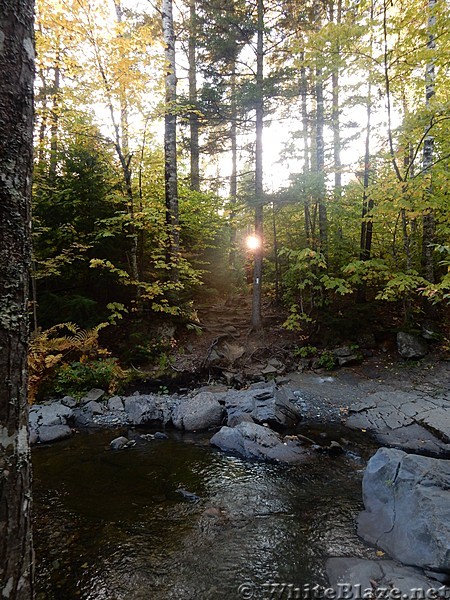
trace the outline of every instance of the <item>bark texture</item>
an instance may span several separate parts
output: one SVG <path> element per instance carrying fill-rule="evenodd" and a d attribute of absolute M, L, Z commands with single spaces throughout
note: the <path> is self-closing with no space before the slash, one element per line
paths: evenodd
<path fill-rule="evenodd" d="M 0 71 L 2 79 L 0 87 L 0 598 L 8 600 L 23 600 L 33 598 L 33 561 L 30 516 L 30 460 L 28 435 L 27 378 L 28 303 L 28 282 L 30 258 L 30 205 L 32 161 L 33 91 L 34 67 L 33 0 L 0 0 Z"/>
<path fill-rule="evenodd" d="M 177 87 L 175 55 L 175 41 L 172 0 L 163 0 L 162 9 L 162 20 L 165 50 L 166 73 L 165 80 L 165 131 L 164 140 L 165 162 L 165 186 L 166 220 L 168 231 L 168 258 L 172 265 L 171 271 L 173 280 L 178 281 L 178 270 L 176 265 L 179 252 L 178 202 L 177 153 L 176 125 L 177 121 L 176 113 Z"/>

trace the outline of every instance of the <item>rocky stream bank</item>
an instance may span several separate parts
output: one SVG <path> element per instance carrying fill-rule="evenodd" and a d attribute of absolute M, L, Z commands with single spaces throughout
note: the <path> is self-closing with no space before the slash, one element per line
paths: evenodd
<path fill-rule="evenodd" d="M 383 447 L 369 461 L 363 479 L 363 497 L 365 510 L 359 516 L 357 525 L 359 537 L 379 549 L 379 560 L 347 556 L 328 559 L 327 570 L 329 581 L 335 587 L 343 583 L 358 584 L 364 589 L 380 587 L 397 588 L 409 598 L 413 589 L 436 589 L 450 581 L 450 464 L 450 365 L 446 363 L 434 364 L 431 360 L 417 367 L 371 360 L 360 366 L 329 373 L 323 372 L 294 373 L 273 381 L 256 382 L 241 391 L 221 385 L 208 385 L 182 395 L 139 394 L 106 398 L 103 390 L 92 390 L 79 403 L 69 397 L 32 407 L 29 415 L 32 443 L 42 444 L 64 438 L 83 428 L 128 428 L 129 434 L 112 440 L 111 448 L 125 449 L 137 443 L 154 443 L 167 437 L 173 429 L 190 432 L 211 430 L 211 444 L 221 450 L 244 458 L 298 464 L 314 459 L 317 454 L 345 452 L 346 438 L 333 439 L 306 435 L 298 424 L 337 422 L 374 436 Z M 158 426 L 162 431 L 151 434 L 134 432 L 136 426 Z M 449 592 L 447 588 L 440 588 L 439 597 Z"/>

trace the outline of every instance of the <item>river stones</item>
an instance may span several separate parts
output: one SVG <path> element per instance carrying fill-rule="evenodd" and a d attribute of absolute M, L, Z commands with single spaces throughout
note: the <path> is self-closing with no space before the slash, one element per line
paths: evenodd
<path fill-rule="evenodd" d="M 239 417 L 244 414 L 250 416 L 253 421 L 259 424 L 267 424 L 274 429 L 280 431 L 288 428 L 292 428 L 301 420 L 301 414 L 298 408 L 290 399 L 287 392 L 284 388 L 279 388 L 274 384 L 269 385 L 265 384 L 263 387 L 251 388 L 247 390 L 229 390 L 225 397 L 225 407 L 227 412 L 228 420 L 227 425 L 232 427 L 235 423 L 239 423 Z"/>
<path fill-rule="evenodd" d="M 172 421 L 174 426 L 179 429 L 183 429 L 187 431 L 198 431 L 220 426 L 222 422 L 224 409 L 215 394 L 205 391 L 180 403 L 175 409 L 172 416 Z"/>
<path fill-rule="evenodd" d="M 40 442 L 45 443 L 56 441 L 69 437 L 73 432 L 68 425 L 68 421 L 73 417 L 73 410 L 60 402 L 53 402 L 53 403 L 31 406 L 29 414 L 30 442 L 33 444 Z"/>
<path fill-rule="evenodd" d="M 223 427 L 211 438 L 210 443 L 224 451 L 233 453 L 248 459 L 268 460 L 286 463 L 297 463 L 305 461 L 308 455 L 305 449 L 301 447 L 298 443 L 292 440 L 284 442 L 281 436 L 277 433 L 266 427 L 253 423 L 247 422 L 243 422 L 233 428 L 227 427 Z"/>

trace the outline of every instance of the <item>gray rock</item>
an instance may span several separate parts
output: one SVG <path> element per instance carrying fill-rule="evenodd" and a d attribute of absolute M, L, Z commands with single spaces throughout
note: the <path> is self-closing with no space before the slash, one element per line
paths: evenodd
<path fill-rule="evenodd" d="M 282 430 L 293 427 L 298 423 L 301 418 L 301 414 L 298 408 L 294 403 L 290 401 L 288 394 L 284 388 L 279 389 L 273 384 L 259 388 L 239 391 L 235 390 L 230 390 L 225 399 L 225 405 L 227 412 L 229 423 L 237 422 L 240 415 L 247 414 L 256 422 L 260 424 L 266 423 L 276 430 Z"/>
<path fill-rule="evenodd" d="M 188 491 L 183 488 L 179 488 L 175 491 L 178 493 L 186 500 L 190 502 L 196 503 L 200 501 L 201 499 L 199 496 L 194 493 Z"/>
<path fill-rule="evenodd" d="M 165 440 L 169 439 L 169 436 L 166 434 L 162 432 L 155 432 L 154 437 L 154 439 L 159 440 Z"/>
<path fill-rule="evenodd" d="M 81 398 L 80 403 L 82 405 L 86 404 L 91 401 L 97 401 L 105 395 L 105 391 L 100 389 L 91 389 L 85 396 Z"/>
<path fill-rule="evenodd" d="M 74 408 L 77 406 L 77 402 L 73 397 L 69 396 L 64 396 L 61 400 L 61 404 L 70 408 Z"/>
<path fill-rule="evenodd" d="M 224 451 L 234 453 L 248 459 L 270 460 L 279 462 L 292 463 L 296 463 L 305 461 L 308 455 L 304 449 L 294 441 L 284 442 L 280 435 L 270 429 L 254 423 L 244 422 L 233 428 L 227 427 L 223 427 L 211 438 L 210 443 Z"/>
<path fill-rule="evenodd" d="M 358 534 L 372 544 L 376 544 L 395 558 L 406 564 L 441 572 L 450 573 L 450 463 L 444 460 L 415 455 L 410 455 L 398 450 L 382 448 L 369 460 L 363 480 L 363 495 L 365 510 L 358 517 Z"/>
<path fill-rule="evenodd" d="M 105 405 L 102 404 L 95 401 L 91 400 L 83 406 L 83 407 L 82 411 L 91 413 L 93 415 L 100 415 L 104 414 L 107 410 L 105 406 Z"/>
<path fill-rule="evenodd" d="M 208 392 L 201 392 L 195 396 L 180 403 L 174 410 L 172 417 L 173 425 L 177 428 L 189 431 L 202 430 L 220 426 L 223 418 L 223 407 L 219 402 L 215 394 Z"/>
<path fill-rule="evenodd" d="M 419 359 L 424 357 L 428 352 L 428 348 L 424 340 L 415 335 L 405 332 L 397 332 L 397 349 L 401 357 L 408 359 Z"/>
<path fill-rule="evenodd" d="M 335 348 L 332 352 L 337 358 L 340 357 L 346 357 L 350 356 L 354 354 L 354 350 L 351 347 L 347 346 L 340 346 L 342 347 Z"/>
<path fill-rule="evenodd" d="M 341 356 L 337 357 L 337 361 L 339 366 L 341 367 L 353 365 L 361 363 L 364 357 L 360 354 L 358 354 L 354 353 L 356 354 L 351 354 L 347 356 Z"/>
<path fill-rule="evenodd" d="M 72 430 L 66 425 L 54 425 L 50 426 L 41 426 L 38 431 L 39 443 L 47 443 L 56 441 L 68 438 L 72 435 Z"/>
<path fill-rule="evenodd" d="M 241 413 L 239 414 L 235 414 L 228 417 L 227 422 L 227 426 L 232 428 L 237 426 L 238 425 L 243 422 L 254 422 L 254 421 L 250 414 L 245 413 Z"/>
<path fill-rule="evenodd" d="M 116 438 L 110 442 L 110 448 L 114 450 L 120 450 L 125 448 L 129 442 L 129 441 L 126 437 L 122 436 Z"/>
<path fill-rule="evenodd" d="M 433 409 L 421 418 L 419 417 L 421 423 L 428 429 L 437 434 L 440 439 L 446 443 L 450 443 L 450 413 L 447 405 L 446 407 Z"/>
<path fill-rule="evenodd" d="M 163 421 L 163 413 L 156 400 L 153 396 L 133 396 L 124 398 L 124 408 L 127 414 L 129 422 L 132 424 L 143 424 L 161 422 Z"/>
<path fill-rule="evenodd" d="M 112 396 L 108 401 L 107 405 L 109 410 L 116 411 L 123 411 L 125 410 L 123 402 L 121 397 L 119 396 Z"/>
<path fill-rule="evenodd" d="M 94 416 L 92 412 L 83 410 L 82 408 L 77 408 L 73 410 L 73 419 L 75 426 L 80 427 L 87 427 L 95 425 Z"/>
<path fill-rule="evenodd" d="M 30 429 L 36 429 L 42 426 L 65 425 L 69 419 L 73 416 L 73 410 L 67 406 L 64 405 L 60 402 L 54 402 L 50 404 L 35 405 L 30 408 L 29 415 Z"/>
<path fill-rule="evenodd" d="M 266 423 L 275 429 L 280 430 L 294 427 L 301 419 L 301 414 L 297 406 L 290 401 L 288 394 L 284 388 L 279 389 L 274 386 L 272 390 L 272 397 L 268 398 L 260 399 L 255 395 L 254 409 L 251 414 L 252 418 L 258 423 Z"/>
<path fill-rule="evenodd" d="M 389 595 L 388 591 L 396 587 L 401 593 L 398 598 L 413 598 L 412 590 L 419 589 L 425 591 L 433 588 L 437 589 L 436 583 L 425 576 L 422 570 L 405 566 L 391 560 L 369 560 L 351 557 L 337 557 L 328 559 L 326 563 L 326 571 L 331 586 L 337 593 L 336 600 L 352 597 L 356 600 L 358 598 L 385 598 L 394 597 Z M 348 586 L 354 587 L 353 596 L 349 596 L 349 589 L 346 594 L 344 589 Z M 379 591 L 379 595 L 375 594 L 374 585 L 375 583 Z M 386 589 L 385 595 L 381 595 L 381 589 Z M 360 595 L 356 595 L 360 588 Z"/>

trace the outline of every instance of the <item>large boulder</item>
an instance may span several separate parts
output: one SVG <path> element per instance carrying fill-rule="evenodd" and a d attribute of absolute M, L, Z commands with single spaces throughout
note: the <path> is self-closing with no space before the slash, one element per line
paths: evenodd
<path fill-rule="evenodd" d="M 397 349 L 401 357 L 408 359 L 419 359 L 424 357 L 428 352 L 428 348 L 425 341 L 417 336 L 406 332 L 398 332 L 397 337 Z"/>
<path fill-rule="evenodd" d="M 358 533 L 365 540 L 380 547 L 393 557 L 406 564 L 440 572 L 450 573 L 450 462 L 440 459 L 408 454 L 400 450 L 381 448 L 369 461 L 363 480 L 363 497 L 365 509 L 358 517 Z"/>
<path fill-rule="evenodd" d="M 233 428 L 224 426 L 211 438 L 210 443 L 224 451 L 234 453 L 248 459 L 270 460 L 279 462 L 292 463 L 303 462 L 307 456 L 306 450 L 293 440 L 284 442 L 280 435 L 266 427 L 250 422 L 243 422 Z"/>
<path fill-rule="evenodd" d="M 72 435 L 72 430 L 66 425 L 53 425 L 51 426 L 43 426 L 39 428 L 38 433 L 38 441 L 41 443 L 48 443 L 68 438 Z"/>
<path fill-rule="evenodd" d="M 273 384 L 259 388 L 240 391 L 234 390 L 230 390 L 225 398 L 225 405 L 228 417 L 228 425 L 236 422 L 239 415 L 246 414 L 250 416 L 252 420 L 259 424 L 267 424 L 271 427 L 277 430 L 282 430 L 295 427 L 301 418 L 301 413 L 295 404 L 290 400 L 286 391 L 284 388 L 278 388 Z"/>
<path fill-rule="evenodd" d="M 173 425 L 177 428 L 189 431 L 205 430 L 211 428 L 220 426 L 222 422 L 224 409 L 214 393 L 204 391 L 178 404 L 174 409 L 172 416 Z"/>
<path fill-rule="evenodd" d="M 163 420 L 163 412 L 154 396 L 148 395 L 138 395 L 134 396 L 123 398 L 124 411 L 125 410 L 129 423 L 132 424 L 139 425 L 151 423 L 161 423 Z"/>

